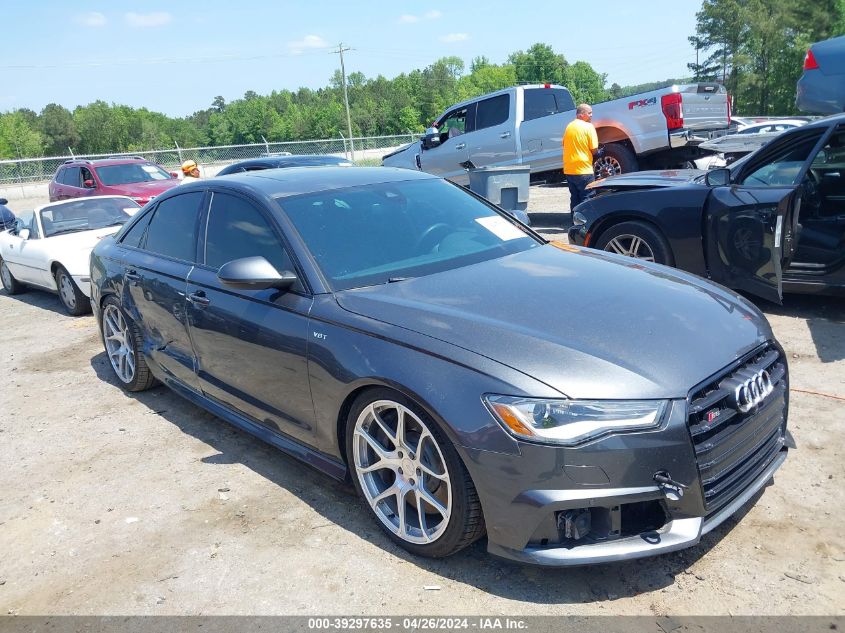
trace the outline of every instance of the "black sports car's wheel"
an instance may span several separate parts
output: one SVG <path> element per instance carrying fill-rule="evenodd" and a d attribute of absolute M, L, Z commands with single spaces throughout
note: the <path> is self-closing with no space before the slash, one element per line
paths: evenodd
<path fill-rule="evenodd" d="M 56 271 L 55 278 L 60 301 L 67 312 L 72 316 L 78 316 L 89 312 L 90 308 L 90 303 L 87 297 L 80 290 L 68 272 L 63 267 L 59 266 Z"/>
<path fill-rule="evenodd" d="M 114 373 L 124 388 L 128 391 L 134 392 L 146 390 L 153 386 L 156 382 L 148 367 L 142 354 L 139 353 L 139 344 L 142 339 L 140 330 L 124 313 L 117 299 L 113 297 L 107 297 L 104 302 L 101 319 L 101 332 L 104 346 Z"/>
<path fill-rule="evenodd" d="M 621 223 L 611 227 L 601 234 L 594 246 L 599 249 L 643 260 L 673 266 L 674 260 L 670 246 L 660 231 L 651 225 L 641 222 L 632 221 Z"/>
<path fill-rule="evenodd" d="M 4 260 L 0 260 L 0 279 L 4 288 L 8 294 L 13 295 L 18 294 L 25 291 L 26 287 L 15 279 Z"/>
<path fill-rule="evenodd" d="M 402 547 L 414 554 L 436 558 L 448 556 L 469 545 L 484 534 L 484 521 L 477 493 L 468 473 L 451 443 L 428 415 L 412 401 L 393 390 L 381 388 L 364 392 L 354 403 L 347 420 L 346 449 L 353 484 L 387 535 Z"/>

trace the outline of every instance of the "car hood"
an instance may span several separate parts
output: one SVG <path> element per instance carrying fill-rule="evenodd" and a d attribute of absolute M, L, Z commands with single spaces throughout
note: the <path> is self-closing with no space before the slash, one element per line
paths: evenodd
<path fill-rule="evenodd" d="M 416 279 L 336 293 L 337 302 L 346 310 L 450 343 L 525 373 L 572 398 L 682 398 L 694 386 L 771 337 L 769 323 L 753 305 L 724 288 L 673 269 L 587 249 L 548 245 L 498 259 Z"/>
<path fill-rule="evenodd" d="M 120 191 L 120 195 L 124 195 L 132 197 L 146 197 L 158 195 L 180 184 L 180 181 L 176 179 L 167 179 L 169 180 L 152 181 L 114 185 L 108 188 Z"/>
<path fill-rule="evenodd" d="M 601 191 L 606 190 L 614 190 L 677 186 L 687 184 L 693 181 L 698 177 L 706 173 L 702 170 L 692 169 L 684 170 L 655 170 L 629 173 L 596 180 L 588 185 L 588 189 Z"/>

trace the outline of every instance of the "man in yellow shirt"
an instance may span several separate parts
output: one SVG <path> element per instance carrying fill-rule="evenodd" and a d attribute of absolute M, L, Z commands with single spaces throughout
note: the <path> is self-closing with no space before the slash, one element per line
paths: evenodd
<path fill-rule="evenodd" d="M 591 122 L 592 114 L 592 107 L 587 104 L 581 104 L 576 107 L 576 118 L 566 127 L 562 142 L 563 148 L 563 169 L 567 182 L 570 194 L 570 210 L 574 209 L 576 205 L 587 198 L 586 186 L 594 180 L 593 160 L 599 149 L 597 136 L 595 128 Z"/>

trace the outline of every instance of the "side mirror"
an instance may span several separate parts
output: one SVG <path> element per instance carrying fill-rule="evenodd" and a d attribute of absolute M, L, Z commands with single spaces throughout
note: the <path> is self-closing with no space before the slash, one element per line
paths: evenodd
<path fill-rule="evenodd" d="M 4 205 L 8 204 L 8 200 L 5 198 L 0 198 L 0 205 Z"/>
<path fill-rule="evenodd" d="M 177 172 L 171 172 L 173 171 L 169 172 L 170 176 L 175 179 L 178 179 L 179 176 Z"/>
<path fill-rule="evenodd" d="M 18 237 L 19 237 L 23 240 L 28 240 L 30 236 L 30 229 L 26 228 L 22 229 L 18 232 Z"/>
<path fill-rule="evenodd" d="M 246 290 L 262 290 L 270 288 L 276 288 L 282 290 L 288 290 L 298 278 L 294 273 L 287 271 L 280 273 L 262 256 L 254 256 L 231 261 L 221 266 L 217 274 L 218 279 L 225 285 L 231 288 Z"/>
<path fill-rule="evenodd" d="M 705 177 L 705 184 L 712 186 L 724 186 L 729 185 L 731 181 L 730 179 L 731 173 L 729 169 L 725 168 L 719 168 L 708 172 Z"/>
<path fill-rule="evenodd" d="M 429 133 L 424 136 L 421 141 L 423 149 L 431 149 L 440 145 L 441 144 L 440 133 L 438 132 L 432 132 L 434 133 Z"/>
<path fill-rule="evenodd" d="M 83 187 L 88 189 L 92 189 L 97 187 L 94 181 L 90 179 L 83 181 Z"/>

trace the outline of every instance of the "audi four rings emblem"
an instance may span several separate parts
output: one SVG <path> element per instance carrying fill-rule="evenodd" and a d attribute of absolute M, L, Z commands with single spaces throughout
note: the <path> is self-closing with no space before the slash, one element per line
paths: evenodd
<path fill-rule="evenodd" d="M 769 373 L 765 370 L 761 370 L 753 376 L 736 386 L 733 394 L 737 409 L 743 414 L 762 403 L 765 398 L 774 391 Z"/>

